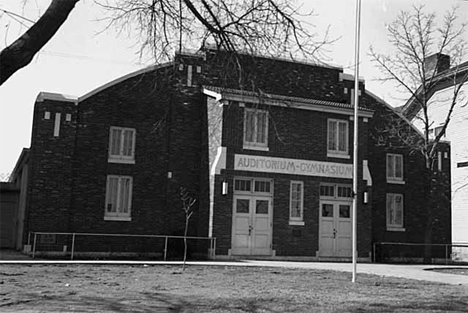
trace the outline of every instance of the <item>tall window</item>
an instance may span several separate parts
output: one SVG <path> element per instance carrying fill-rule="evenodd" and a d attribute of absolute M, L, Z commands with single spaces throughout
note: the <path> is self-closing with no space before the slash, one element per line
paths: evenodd
<path fill-rule="evenodd" d="M 302 222 L 303 220 L 303 182 L 297 181 L 291 181 L 290 190 L 290 222 Z"/>
<path fill-rule="evenodd" d="M 122 176 L 108 175 L 107 178 L 106 199 L 105 214 L 105 220 L 130 220 L 131 212 L 132 190 L 132 177 L 128 176 Z"/>
<path fill-rule="evenodd" d="M 403 156 L 399 154 L 387 154 L 386 162 L 387 168 L 387 181 L 392 182 L 403 182 Z"/>
<path fill-rule="evenodd" d="M 348 151 L 348 123 L 347 121 L 332 119 L 328 119 L 328 125 L 327 154 L 333 156 L 349 156 Z"/>
<path fill-rule="evenodd" d="M 403 226 L 403 195 L 399 194 L 387 194 L 387 230 L 393 230 L 395 231 L 404 230 Z"/>
<path fill-rule="evenodd" d="M 253 148 L 261 148 L 265 149 L 268 145 L 268 115 L 267 111 L 255 109 L 250 109 L 246 108 L 244 118 L 244 147 Z"/>
<path fill-rule="evenodd" d="M 136 130 L 132 128 L 112 127 L 110 128 L 109 151 L 109 162 L 128 163 L 134 163 L 135 157 L 134 153 L 135 147 L 135 142 Z"/>

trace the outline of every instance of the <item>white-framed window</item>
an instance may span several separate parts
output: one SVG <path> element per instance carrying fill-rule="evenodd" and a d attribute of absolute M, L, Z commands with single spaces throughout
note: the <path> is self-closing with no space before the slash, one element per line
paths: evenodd
<path fill-rule="evenodd" d="M 386 198 L 387 218 L 387 231 L 404 231 L 404 217 L 403 198 L 403 194 L 393 194 L 389 193 Z"/>
<path fill-rule="evenodd" d="M 352 185 L 332 184 L 326 183 L 322 183 L 320 186 L 320 198 L 325 199 L 332 199 L 349 200 L 353 198 Z"/>
<path fill-rule="evenodd" d="M 133 128 L 127 128 L 111 126 L 110 128 L 109 143 L 109 157 L 108 161 L 115 163 L 128 163 L 135 164 L 135 146 L 136 130 Z"/>
<path fill-rule="evenodd" d="M 130 221 L 131 219 L 132 188 L 133 182 L 131 176 L 126 176 L 108 175 L 107 178 L 106 192 L 105 211 L 104 219 L 109 220 Z"/>
<path fill-rule="evenodd" d="M 251 194 L 253 193 L 261 195 L 271 195 L 273 192 L 273 181 L 269 179 L 259 178 L 250 178 L 236 177 L 234 180 L 234 192 L 238 194 Z"/>
<path fill-rule="evenodd" d="M 243 147 L 247 149 L 268 150 L 268 112 L 264 110 L 245 108 L 244 115 L 244 142 Z"/>
<path fill-rule="evenodd" d="M 290 218 L 289 225 L 304 225 L 303 218 L 303 203 L 304 187 L 302 181 L 291 181 L 290 188 Z"/>
<path fill-rule="evenodd" d="M 386 159 L 386 170 L 387 182 L 394 183 L 404 183 L 403 178 L 403 155 L 399 154 L 387 154 Z"/>
<path fill-rule="evenodd" d="M 342 120 L 332 119 L 328 119 L 327 136 L 327 156 L 334 157 L 345 158 L 349 158 L 348 139 L 349 139 L 348 128 L 348 121 Z"/>

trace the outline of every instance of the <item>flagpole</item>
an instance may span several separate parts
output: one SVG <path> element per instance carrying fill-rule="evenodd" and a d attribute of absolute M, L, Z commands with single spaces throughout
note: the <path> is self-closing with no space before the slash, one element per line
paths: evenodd
<path fill-rule="evenodd" d="M 356 0 L 356 18 L 355 41 L 355 72 L 354 79 L 355 77 L 354 96 L 354 121 L 353 144 L 353 197 L 352 220 L 352 261 L 353 265 L 352 276 L 352 283 L 356 282 L 357 254 L 357 212 L 358 190 L 358 116 L 359 94 L 359 54 L 360 30 L 361 0 Z"/>

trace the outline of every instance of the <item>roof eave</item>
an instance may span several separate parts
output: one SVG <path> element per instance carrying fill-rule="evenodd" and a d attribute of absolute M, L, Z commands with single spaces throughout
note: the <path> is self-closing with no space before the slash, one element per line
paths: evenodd
<path fill-rule="evenodd" d="M 354 110 L 349 108 L 331 107 L 324 105 L 307 104 L 292 100 L 277 100 L 269 98 L 267 94 L 265 97 L 254 96 L 248 95 L 240 95 L 228 92 L 219 91 L 215 91 L 209 88 L 203 87 L 203 93 L 208 96 L 213 98 L 217 101 L 225 100 L 243 102 L 257 104 L 263 104 L 284 107 L 291 107 L 295 108 L 323 112 L 334 113 L 350 115 L 354 115 Z M 373 111 L 362 110 L 360 109 L 358 114 L 362 117 L 372 118 L 374 113 Z"/>

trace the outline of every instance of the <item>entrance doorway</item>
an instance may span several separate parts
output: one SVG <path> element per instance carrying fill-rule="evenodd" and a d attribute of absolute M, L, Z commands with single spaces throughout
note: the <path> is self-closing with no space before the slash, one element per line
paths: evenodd
<path fill-rule="evenodd" d="M 271 197 L 238 195 L 234 197 L 233 216 L 232 239 L 232 248 L 231 253 L 234 255 L 271 255 L 271 223 L 272 201 Z"/>
<path fill-rule="evenodd" d="M 321 200 L 320 205 L 319 244 L 319 256 L 326 257 L 352 257 L 352 226 L 351 222 L 352 208 L 352 202 L 348 201 L 343 201 Z"/>

